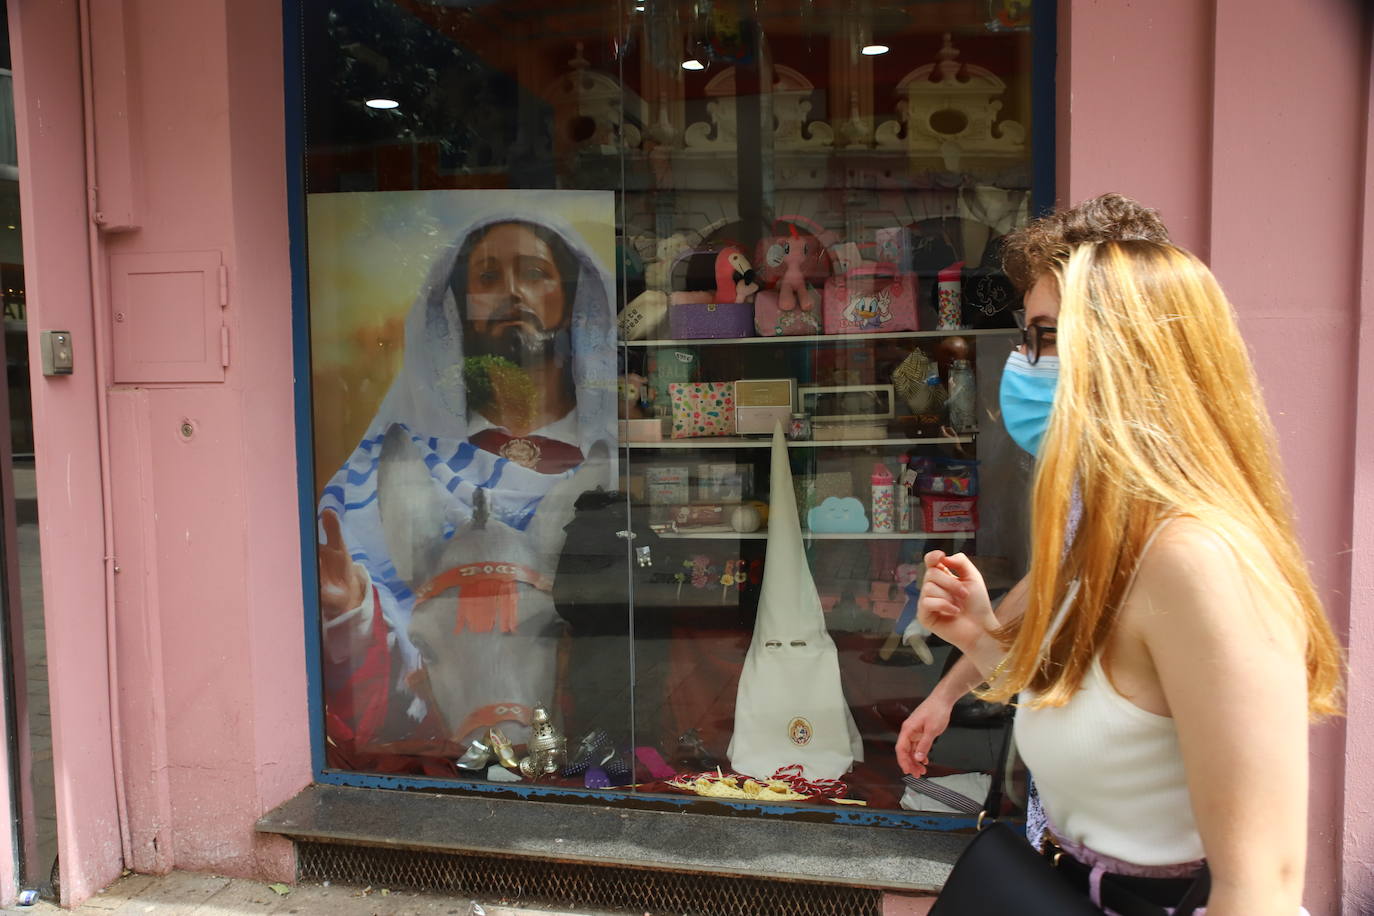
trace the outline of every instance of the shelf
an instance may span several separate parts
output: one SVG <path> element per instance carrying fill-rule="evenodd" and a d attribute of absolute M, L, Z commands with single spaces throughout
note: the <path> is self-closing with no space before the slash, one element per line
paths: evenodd
<path fill-rule="evenodd" d="M 698 448 L 770 448 L 773 443 L 767 438 L 716 437 L 686 438 L 648 442 L 624 442 L 622 446 L 631 449 L 648 449 L 652 450 Z M 974 441 L 974 435 L 949 437 L 825 440 L 800 440 L 787 442 L 788 448 L 821 448 L 837 446 L 901 446 L 967 444 Z"/>
<path fill-rule="evenodd" d="M 802 530 L 803 540 L 885 540 L 889 539 L 964 540 L 973 538 L 976 532 L 934 533 L 930 532 L 899 532 L 827 533 Z M 765 539 L 769 536 L 767 530 L 750 532 L 720 531 L 709 529 L 698 531 L 660 532 L 659 537 L 667 539 Z"/>
<path fill-rule="evenodd" d="M 622 345 L 630 347 L 653 347 L 750 344 L 813 343 L 839 343 L 860 341 L 967 336 L 1020 335 L 1017 328 L 994 328 L 990 329 L 968 329 L 873 333 L 863 334 L 813 335 L 729 338 L 677 339 L 663 339 L 620 341 Z"/>

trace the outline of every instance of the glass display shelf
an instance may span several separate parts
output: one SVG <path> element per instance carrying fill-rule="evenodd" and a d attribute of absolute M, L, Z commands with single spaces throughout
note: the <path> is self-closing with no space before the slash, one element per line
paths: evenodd
<path fill-rule="evenodd" d="M 756 336 L 736 338 L 656 339 L 634 340 L 622 340 L 619 344 L 629 347 L 674 347 L 712 345 L 782 344 L 819 343 L 844 343 L 864 341 L 954 337 L 954 336 L 1019 335 L 1019 330 L 1015 328 L 993 328 L 989 329 L 958 329 L 850 334 L 778 336 Z"/>
<path fill-rule="evenodd" d="M 836 532 L 814 532 L 802 529 L 803 540 L 879 540 L 902 539 L 946 540 L 959 541 L 972 539 L 977 532 L 956 532 L 940 533 L 920 531 L 896 532 L 864 532 L 858 533 Z M 768 533 L 767 529 L 750 532 L 737 532 L 733 530 L 721 530 L 706 529 L 658 533 L 658 537 L 668 539 L 767 539 Z"/>
<path fill-rule="evenodd" d="M 967 435 L 948 437 L 865 439 L 805 440 L 791 440 L 787 442 L 788 448 L 824 448 L 831 447 L 945 445 L 973 443 L 976 434 L 971 433 Z M 771 448 L 771 440 L 767 438 L 719 437 L 701 437 L 682 439 L 667 439 L 660 441 L 634 441 L 621 443 L 624 448 L 653 450 L 664 449 L 711 448 Z"/>

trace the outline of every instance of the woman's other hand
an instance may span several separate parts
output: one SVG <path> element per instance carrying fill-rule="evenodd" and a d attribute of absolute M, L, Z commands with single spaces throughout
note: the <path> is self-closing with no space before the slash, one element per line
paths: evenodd
<path fill-rule="evenodd" d="M 934 741 L 948 729 L 953 702 L 933 692 L 908 716 L 901 728 L 896 745 L 896 758 L 903 773 L 917 777 L 925 775 L 929 759 L 929 751 Z"/>
<path fill-rule="evenodd" d="M 961 553 L 949 555 L 937 550 L 925 555 L 926 572 L 917 606 L 918 620 L 938 636 L 966 653 L 970 653 L 979 640 L 999 627 L 982 575 L 967 556 Z"/>

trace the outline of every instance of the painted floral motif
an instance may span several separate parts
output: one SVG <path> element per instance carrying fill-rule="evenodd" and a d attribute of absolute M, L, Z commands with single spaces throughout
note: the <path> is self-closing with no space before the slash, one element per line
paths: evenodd
<path fill-rule="evenodd" d="M 733 434 L 735 425 L 733 393 L 731 382 L 708 382 L 704 383 L 673 383 L 669 385 L 673 416 L 672 438 L 686 438 L 724 436 Z"/>

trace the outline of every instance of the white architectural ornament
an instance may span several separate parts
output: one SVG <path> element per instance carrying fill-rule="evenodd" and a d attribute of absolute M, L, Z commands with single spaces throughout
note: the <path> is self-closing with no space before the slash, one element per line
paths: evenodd
<path fill-rule="evenodd" d="M 774 125 L 773 146 L 775 150 L 821 149 L 830 146 L 834 139 L 833 129 L 825 122 L 806 120 L 812 108 L 811 95 L 816 87 L 794 68 L 778 65 L 773 68 L 775 80 L 761 104 L 771 107 Z M 706 104 L 710 122 L 697 122 L 689 125 L 683 135 L 687 149 L 710 150 L 733 149 L 737 146 L 736 123 L 736 70 L 732 67 L 721 72 L 708 83 L 705 92 L 712 99 Z"/>
<path fill-rule="evenodd" d="M 947 32 L 937 61 L 914 69 L 898 83 L 898 120 L 885 122 L 877 128 L 875 140 L 880 148 L 904 149 L 916 155 L 941 156 L 947 169 L 958 170 L 962 156 L 1019 156 L 1025 153 L 1025 129 L 1019 122 L 997 119 L 1007 85 L 988 69 L 969 64 L 961 65 L 956 61 L 959 54 Z"/>
<path fill-rule="evenodd" d="M 850 92 L 849 109 L 849 117 L 839 127 L 841 141 L 836 145 L 852 147 L 868 147 L 872 145 L 872 132 L 869 121 L 861 116 L 859 111 L 858 92 Z"/>
<path fill-rule="evenodd" d="M 621 148 L 637 149 L 643 140 L 640 125 L 645 123 L 647 108 L 641 97 L 621 86 L 612 76 L 592 70 L 583 55 L 583 44 L 578 41 L 574 58 L 569 61 L 570 71 L 550 83 L 543 95 L 553 109 L 555 151 L 559 156 L 578 151 L 614 152 Z"/>

